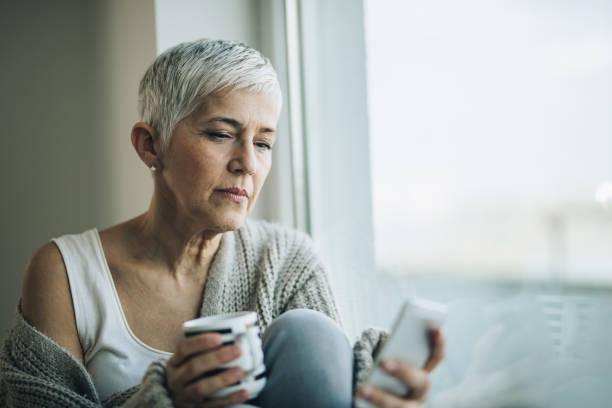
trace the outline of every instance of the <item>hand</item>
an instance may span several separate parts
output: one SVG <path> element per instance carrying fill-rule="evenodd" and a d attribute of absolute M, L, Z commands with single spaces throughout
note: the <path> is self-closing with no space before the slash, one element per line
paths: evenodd
<path fill-rule="evenodd" d="M 394 360 L 387 360 L 382 363 L 382 368 L 389 374 L 397 378 L 411 390 L 409 395 L 405 397 L 400 397 L 384 391 L 370 385 L 362 385 L 357 391 L 359 396 L 365 400 L 378 407 L 385 408 L 414 408 L 419 407 L 426 401 L 431 382 L 429 374 L 440 362 L 444 357 L 444 340 L 441 330 L 437 329 L 430 332 L 430 336 L 432 345 L 432 353 L 427 361 L 421 369 L 404 364 Z"/>
<path fill-rule="evenodd" d="M 219 334 L 213 333 L 208 333 L 182 339 L 178 346 L 177 350 L 167 362 L 166 369 L 168 387 L 175 406 L 181 408 L 191 408 L 196 407 L 201 408 L 224 407 L 229 405 L 242 403 L 247 400 L 249 396 L 247 390 L 241 390 L 222 398 L 216 399 L 207 399 L 211 394 L 241 380 L 246 374 L 241 367 L 234 367 L 218 374 L 203 378 L 203 374 L 219 367 L 239 357 L 241 353 L 240 347 L 236 344 L 232 345 L 222 346 L 223 340 Z"/>

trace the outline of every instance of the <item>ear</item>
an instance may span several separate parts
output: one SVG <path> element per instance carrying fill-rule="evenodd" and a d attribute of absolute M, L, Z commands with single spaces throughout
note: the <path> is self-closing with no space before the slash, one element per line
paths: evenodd
<path fill-rule="evenodd" d="M 157 131 L 145 122 L 138 122 L 133 125 L 131 136 L 131 141 L 134 148 L 141 159 L 147 167 L 155 166 L 157 169 L 161 169 L 161 161 L 159 155 L 159 148 L 160 144 L 159 135 Z"/>

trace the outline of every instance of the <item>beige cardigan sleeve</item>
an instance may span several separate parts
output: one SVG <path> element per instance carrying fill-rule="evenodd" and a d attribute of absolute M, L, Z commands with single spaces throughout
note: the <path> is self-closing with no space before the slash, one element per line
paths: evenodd
<path fill-rule="evenodd" d="M 144 407 L 169 408 L 174 406 L 165 385 L 165 367 L 163 362 L 155 362 L 151 364 L 140 385 L 114 395 L 104 401 L 100 400 L 90 376 L 83 365 L 66 350 L 28 323 L 19 310 L 0 354 L 0 406 L 20 408 L 39 406 L 50 408 L 73 407 Z"/>

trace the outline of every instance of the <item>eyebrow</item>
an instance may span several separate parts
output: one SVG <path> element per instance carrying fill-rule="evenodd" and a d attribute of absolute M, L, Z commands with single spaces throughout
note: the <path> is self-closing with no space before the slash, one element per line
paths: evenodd
<path fill-rule="evenodd" d="M 215 117 L 208 120 L 207 123 L 214 122 L 220 122 L 225 123 L 238 129 L 240 129 L 243 127 L 242 123 L 234 119 L 226 117 Z M 260 128 L 260 132 L 265 133 L 275 133 L 275 129 L 267 127 L 262 127 L 264 128 Z"/>

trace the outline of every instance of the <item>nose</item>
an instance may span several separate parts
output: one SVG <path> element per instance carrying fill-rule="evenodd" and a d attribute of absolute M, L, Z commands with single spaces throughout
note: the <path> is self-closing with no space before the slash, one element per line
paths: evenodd
<path fill-rule="evenodd" d="M 228 168 L 231 173 L 242 174 L 252 175 L 256 174 L 256 158 L 253 144 L 248 140 L 237 145 L 232 160 L 228 163 Z"/>

